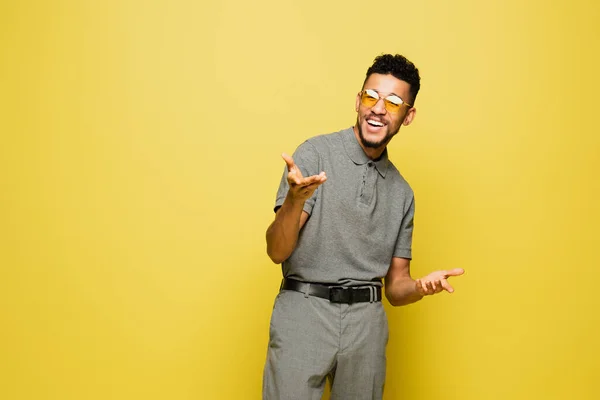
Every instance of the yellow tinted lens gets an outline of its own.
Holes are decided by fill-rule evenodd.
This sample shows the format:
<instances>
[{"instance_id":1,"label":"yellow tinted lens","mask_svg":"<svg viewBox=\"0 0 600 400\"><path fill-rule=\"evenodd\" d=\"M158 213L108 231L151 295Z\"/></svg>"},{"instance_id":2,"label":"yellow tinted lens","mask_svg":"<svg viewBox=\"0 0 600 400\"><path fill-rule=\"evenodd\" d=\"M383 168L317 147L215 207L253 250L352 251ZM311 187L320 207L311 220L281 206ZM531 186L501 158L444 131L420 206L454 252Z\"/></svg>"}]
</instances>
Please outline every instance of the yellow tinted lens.
<instances>
[{"instance_id":1,"label":"yellow tinted lens","mask_svg":"<svg viewBox=\"0 0 600 400\"><path fill-rule=\"evenodd\" d=\"M361 96L361 101L363 105L367 107L371 107L375 105L379 99L377 93L371 90L364 90Z\"/></svg>"},{"instance_id":2,"label":"yellow tinted lens","mask_svg":"<svg viewBox=\"0 0 600 400\"><path fill-rule=\"evenodd\" d=\"M402 103L398 103L385 99L385 106L388 112L392 113L396 113L398 112L400 108Z\"/></svg>"}]
</instances>

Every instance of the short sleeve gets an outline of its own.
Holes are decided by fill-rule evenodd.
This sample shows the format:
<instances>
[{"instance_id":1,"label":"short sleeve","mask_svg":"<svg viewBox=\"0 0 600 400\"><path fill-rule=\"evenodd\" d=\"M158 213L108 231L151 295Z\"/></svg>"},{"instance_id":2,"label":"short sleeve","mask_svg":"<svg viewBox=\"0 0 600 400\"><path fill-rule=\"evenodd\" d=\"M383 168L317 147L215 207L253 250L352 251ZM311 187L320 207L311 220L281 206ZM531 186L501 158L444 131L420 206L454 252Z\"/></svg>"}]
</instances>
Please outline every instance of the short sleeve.
<instances>
[{"instance_id":1,"label":"short sleeve","mask_svg":"<svg viewBox=\"0 0 600 400\"><path fill-rule=\"evenodd\" d=\"M296 165L297 165L304 177L315 175L317 175L321 172L320 168L322 168L319 154L314 146L310 142L306 141L298 147L292 156ZM283 204L289 190L289 186L287 180L287 175L288 173L287 166L284 166L283 174L278 188L274 210L277 211L279 207ZM320 190L317 188L311 197L305 203L303 208L310 216Z\"/></svg>"},{"instance_id":2,"label":"short sleeve","mask_svg":"<svg viewBox=\"0 0 600 400\"><path fill-rule=\"evenodd\" d=\"M412 259L412 235L413 231L415 207L414 200L414 196L412 196L410 202L409 206L403 217L400 228L394 252L394 257L399 257L403 258Z\"/></svg>"}]
</instances>

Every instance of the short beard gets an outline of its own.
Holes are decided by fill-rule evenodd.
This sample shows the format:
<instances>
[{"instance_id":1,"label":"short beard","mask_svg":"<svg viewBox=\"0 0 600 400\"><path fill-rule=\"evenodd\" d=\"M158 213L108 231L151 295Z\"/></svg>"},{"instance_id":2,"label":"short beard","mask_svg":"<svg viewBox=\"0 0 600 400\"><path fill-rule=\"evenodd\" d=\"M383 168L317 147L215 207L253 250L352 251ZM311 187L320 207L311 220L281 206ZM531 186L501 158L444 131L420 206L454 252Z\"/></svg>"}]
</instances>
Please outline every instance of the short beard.
<instances>
[{"instance_id":1,"label":"short beard","mask_svg":"<svg viewBox=\"0 0 600 400\"><path fill-rule=\"evenodd\" d=\"M381 140L377 142L367 140L363 133L361 124L358 118L356 124L358 128L359 137L364 147L376 149L386 145L397 132L388 132L385 137Z\"/></svg>"}]
</instances>

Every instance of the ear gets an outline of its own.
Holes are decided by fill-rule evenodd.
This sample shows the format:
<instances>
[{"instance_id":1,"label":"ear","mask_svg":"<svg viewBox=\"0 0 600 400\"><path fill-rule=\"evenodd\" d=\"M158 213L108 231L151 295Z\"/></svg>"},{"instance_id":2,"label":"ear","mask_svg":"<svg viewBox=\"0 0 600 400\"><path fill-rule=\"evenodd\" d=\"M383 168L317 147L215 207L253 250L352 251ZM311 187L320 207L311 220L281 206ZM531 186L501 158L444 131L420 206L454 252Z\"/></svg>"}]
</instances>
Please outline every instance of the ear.
<instances>
[{"instance_id":1,"label":"ear","mask_svg":"<svg viewBox=\"0 0 600 400\"><path fill-rule=\"evenodd\" d=\"M412 107L414 108L409 109L409 110L405 116L404 120L403 121L403 125L407 126L411 124L416 114L416 108Z\"/></svg>"},{"instance_id":2,"label":"ear","mask_svg":"<svg viewBox=\"0 0 600 400\"><path fill-rule=\"evenodd\" d=\"M357 112L359 111L360 103L360 92L359 92L356 97L355 106L355 111Z\"/></svg>"}]
</instances>

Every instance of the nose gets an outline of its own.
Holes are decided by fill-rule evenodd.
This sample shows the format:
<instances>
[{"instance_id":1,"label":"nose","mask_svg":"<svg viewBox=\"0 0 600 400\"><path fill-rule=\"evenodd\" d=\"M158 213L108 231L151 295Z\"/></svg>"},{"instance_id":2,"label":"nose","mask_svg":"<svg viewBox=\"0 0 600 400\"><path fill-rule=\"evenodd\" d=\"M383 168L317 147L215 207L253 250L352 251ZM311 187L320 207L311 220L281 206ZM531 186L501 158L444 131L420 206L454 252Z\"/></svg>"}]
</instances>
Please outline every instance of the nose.
<instances>
[{"instance_id":1,"label":"nose","mask_svg":"<svg viewBox=\"0 0 600 400\"><path fill-rule=\"evenodd\" d=\"M381 115L386 113L385 103L383 98L380 98L376 103L371 109L375 114L381 114Z\"/></svg>"}]
</instances>

